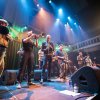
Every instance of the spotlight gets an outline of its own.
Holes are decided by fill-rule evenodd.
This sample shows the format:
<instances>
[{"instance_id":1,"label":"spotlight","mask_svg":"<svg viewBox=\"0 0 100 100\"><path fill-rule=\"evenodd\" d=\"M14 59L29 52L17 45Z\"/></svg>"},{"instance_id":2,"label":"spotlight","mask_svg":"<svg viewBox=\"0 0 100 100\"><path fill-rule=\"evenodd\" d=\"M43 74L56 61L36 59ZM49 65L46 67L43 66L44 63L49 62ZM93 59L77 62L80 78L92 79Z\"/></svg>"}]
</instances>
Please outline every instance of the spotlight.
<instances>
[{"instance_id":1,"label":"spotlight","mask_svg":"<svg viewBox=\"0 0 100 100\"><path fill-rule=\"evenodd\" d=\"M58 13L60 17L63 16L63 10L60 8L58 11Z\"/></svg>"},{"instance_id":2,"label":"spotlight","mask_svg":"<svg viewBox=\"0 0 100 100\"><path fill-rule=\"evenodd\" d=\"M76 22L73 24L76 25Z\"/></svg>"},{"instance_id":3,"label":"spotlight","mask_svg":"<svg viewBox=\"0 0 100 100\"><path fill-rule=\"evenodd\" d=\"M49 3L53 3L51 2L53 1L49 0Z\"/></svg>"},{"instance_id":4,"label":"spotlight","mask_svg":"<svg viewBox=\"0 0 100 100\"><path fill-rule=\"evenodd\" d=\"M27 29L26 25L24 28L25 29Z\"/></svg>"},{"instance_id":5,"label":"spotlight","mask_svg":"<svg viewBox=\"0 0 100 100\"><path fill-rule=\"evenodd\" d=\"M59 17L58 19L57 17L56 21L60 21Z\"/></svg>"},{"instance_id":6,"label":"spotlight","mask_svg":"<svg viewBox=\"0 0 100 100\"><path fill-rule=\"evenodd\" d=\"M68 17L69 21L71 19L69 15Z\"/></svg>"},{"instance_id":7,"label":"spotlight","mask_svg":"<svg viewBox=\"0 0 100 100\"><path fill-rule=\"evenodd\" d=\"M39 7L39 4L37 4L37 7Z\"/></svg>"},{"instance_id":8,"label":"spotlight","mask_svg":"<svg viewBox=\"0 0 100 100\"><path fill-rule=\"evenodd\" d=\"M71 27L71 32L73 30Z\"/></svg>"},{"instance_id":9,"label":"spotlight","mask_svg":"<svg viewBox=\"0 0 100 100\"><path fill-rule=\"evenodd\" d=\"M63 25L66 27L67 25L68 24Z\"/></svg>"},{"instance_id":10,"label":"spotlight","mask_svg":"<svg viewBox=\"0 0 100 100\"><path fill-rule=\"evenodd\" d=\"M61 12L62 14L62 9L61 8L58 10L60 14Z\"/></svg>"},{"instance_id":11,"label":"spotlight","mask_svg":"<svg viewBox=\"0 0 100 100\"><path fill-rule=\"evenodd\" d=\"M42 6L40 9L41 10L43 10Z\"/></svg>"}]
</instances>

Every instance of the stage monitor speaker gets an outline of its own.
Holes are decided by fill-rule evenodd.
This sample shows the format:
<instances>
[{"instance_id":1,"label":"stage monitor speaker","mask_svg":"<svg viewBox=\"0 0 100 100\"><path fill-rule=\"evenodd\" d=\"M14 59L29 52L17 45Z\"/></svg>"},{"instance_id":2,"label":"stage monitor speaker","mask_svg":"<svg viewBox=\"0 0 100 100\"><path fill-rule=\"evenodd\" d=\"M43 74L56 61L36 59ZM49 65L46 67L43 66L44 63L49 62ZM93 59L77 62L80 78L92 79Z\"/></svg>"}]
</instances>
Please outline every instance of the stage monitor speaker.
<instances>
[{"instance_id":1,"label":"stage monitor speaker","mask_svg":"<svg viewBox=\"0 0 100 100\"><path fill-rule=\"evenodd\" d=\"M100 100L100 93L99 93L90 100Z\"/></svg>"},{"instance_id":2,"label":"stage monitor speaker","mask_svg":"<svg viewBox=\"0 0 100 100\"><path fill-rule=\"evenodd\" d=\"M17 78L18 70L5 70L4 75L4 84L6 85L10 85L14 84L17 80Z\"/></svg>"},{"instance_id":3,"label":"stage monitor speaker","mask_svg":"<svg viewBox=\"0 0 100 100\"><path fill-rule=\"evenodd\" d=\"M37 69L35 70L34 71L34 80L37 81L41 80L42 70L41 69ZM46 81L48 77L48 71L46 69L45 72L43 76L43 80Z\"/></svg>"},{"instance_id":4,"label":"stage monitor speaker","mask_svg":"<svg viewBox=\"0 0 100 100\"><path fill-rule=\"evenodd\" d=\"M94 93L98 93L100 90L100 68L96 67L92 68L92 67L85 66L87 67L83 67L81 68L71 76L72 83L73 85L76 84L78 86L79 90L79 92L85 92Z\"/></svg>"}]
</instances>

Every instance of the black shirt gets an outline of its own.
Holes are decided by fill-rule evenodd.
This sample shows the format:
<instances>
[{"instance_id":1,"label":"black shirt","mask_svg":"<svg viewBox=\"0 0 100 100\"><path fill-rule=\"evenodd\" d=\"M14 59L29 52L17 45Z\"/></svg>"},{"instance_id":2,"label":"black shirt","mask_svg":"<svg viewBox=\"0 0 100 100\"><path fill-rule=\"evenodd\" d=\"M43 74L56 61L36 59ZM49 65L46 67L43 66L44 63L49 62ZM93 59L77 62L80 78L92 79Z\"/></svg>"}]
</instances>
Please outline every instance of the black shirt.
<instances>
[{"instance_id":1,"label":"black shirt","mask_svg":"<svg viewBox=\"0 0 100 100\"><path fill-rule=\"evenodd\" d=\"M64 53L62 51L58 50L57 50L55 54L57 56L64 57Z\"/></svg>"},{"instance_id":2,"label":"black shirt","mask_svg":"<svg viewBox=\"0 0 100 100\"><path fill-rule=\"evenodd\" d=\"M49 54L53 52L54 50L54 46L52 42L48 43L47 42L43 42L42 45L42 50L44 53L45 54ZM48 45L51 45L52 47L53 48L49 47L47 50Z\"/></svg>"},{"instance_id":3,"label":"black shirt","mask_svg":"<svg viewBox=\"0 0 100 100\"><path fill-rule=\"evenodd\" d=\"M30 42L24 42L22 39L23 49L24 51L31 52L33 51L33 46L35 46L35 44Z\"/></svg>"}]
</instances>

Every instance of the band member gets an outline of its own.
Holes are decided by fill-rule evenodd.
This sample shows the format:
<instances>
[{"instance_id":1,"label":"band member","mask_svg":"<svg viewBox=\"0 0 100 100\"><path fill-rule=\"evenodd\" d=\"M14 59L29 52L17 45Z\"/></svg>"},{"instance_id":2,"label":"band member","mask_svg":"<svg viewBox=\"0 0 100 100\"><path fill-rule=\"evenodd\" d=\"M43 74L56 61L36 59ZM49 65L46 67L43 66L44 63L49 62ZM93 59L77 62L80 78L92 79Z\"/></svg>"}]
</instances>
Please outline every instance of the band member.
<instances>
[{"instance_id":1,"label":"band member","mask_svg":"<svg viewBox=\"0 0 100 100\"><path fill-rule=\"evenodd\" d=\"M22 59L24 51L23 52L23 48L21 48L17 51L18 57L18 66L20 66L21 59Z\"/></svg>"},{"instance_id":2,"label":"band member","mask_svg":"<svg viewBox=\"0 0 100 100\"><path fill-rule=\"evenodd\" d=\"M60 66L60 76L59 74L61 80L62 78L65 82L66 78L66 74L67 68L65 61L64 63L65 57L63 50L63 46L61 44L59 47L59 50L56 51L56 54L55 54L58 59L58 63Z\"/></svg>"},{"instance_id":3,"label":"band member","mask_svg":"<svg viewBox=\"0 0 100 100\"><path fill-rule=\"evenodd\" d=\"M95 56L92 60L93 67L100 67L100 63L99 65L100 61L99 57L97 57Z\"/></svg>"},{"instance_id":4,"label":"band member","mask_svg":"<svg viewBox=\"0 0 100 100\"><path fill-rule=\"evenodd\" d=\"M25 71L25 69L27 69L28 75L28 85L33 85L33 83L31 81L31 73L34 61L33 46L36 46L37 48L37 40L36 38L36 43L34 43L32 39L34 39L35 36L36 35L31 32L28 32L27 35L27 37L22 39L22 45L23 43L22 47L23 45L22 49L23 47L23 52L20 64L20 67L18 75L17 80L19 84L18 83L17 88L21 88L21 82L23 78Z\"/></svg>"},{"instance_id":5,"label":"band member","mask_svg":"<svg viewBox=\"0 0 100 100\"><path fill-rule=\"evenodd\" d=\"M67 63L66 61L67 65L67 75L71 76L76 70L77 72L77 68L71 59L70 56L69 57L67 53L65 60L66 58Z\"/></svg>"},{"instance_id":6,"label":"band member","mask_svg":"<svg viewBox=\"0 0 100 100\"><path fill-rule=\"evenodd\" d=\"M83 53L80 51L78 56L77 57L78 65L78 69L82 67L83 67L84 63Z\"/></svg>"},{"instance_id":7,"label":"band member","mask_svg":"<svg viewBox=\"0 0 100 100\"><path fill-rule=\"evenodd\" d=\"M23 56L24 50L23 52L23 48L20 48L17 52L17 54L21 56L22 54Z\"/></svg>"},{"instance_id":8,"label":"band member","mask_svg":"<svg viewBox=\"0 0 100 100\"><path fill-rule=\"evenodd\" d=\"M56 51L54 51L52 59L52 75L58 77L59 77L59 73L60 67L58 63L58 58L56 56Z\"/></svg>"},{"instance_id":9,"label":"band member","mask_svg":"<svg viewBox=\"0 0 100 100\"><path fill-rule=\"evenodd\" d=\"M44 53L41 48L38 52L38 55L39 67L41 70L43 63L44 57Z\"/></svg>"},{"instance_id":10,"label":"band member","mask_svg":"<svg viewBox=\"0 0 100 100\"><path fill-rule=\"evenodd\" d=\"M54 46L52 42L51 41L51 37L52 36L48 35L46 37L46 42L43 42L42 45L42 50L44 53L44 59L43 63L42 70L41 82L43 82L43 76L45 72L46 66L48 70L48 81L52 81L50 80L51 76L51 69L52 57L54 49ZM48 62L48 67L47 65Z\"/></svg>"},{"instance_id":11,"label":"band member","mask_svg":"<svg viewBox=\"0 0 100 100\"><path fill-rule=\"evenodd\" d=\"M13 40L9 33L9 31L7 27L8 26L8 22L6 20L2 19L0 19L0 78L4 69L4 59L6 51L6 49L8 46L8 41L11 40L12 41Z\"/></svg>"},{"instance_id":12,"label":"band member","mask_svg":"<svg viewBox=\"0 0 100 100\"><path fill-rule=\"evenodd\" d=\"M92 61L89 55L88 54L85 60L86 66L88 66L92 67Z\"/></svg>"}]
</instances>

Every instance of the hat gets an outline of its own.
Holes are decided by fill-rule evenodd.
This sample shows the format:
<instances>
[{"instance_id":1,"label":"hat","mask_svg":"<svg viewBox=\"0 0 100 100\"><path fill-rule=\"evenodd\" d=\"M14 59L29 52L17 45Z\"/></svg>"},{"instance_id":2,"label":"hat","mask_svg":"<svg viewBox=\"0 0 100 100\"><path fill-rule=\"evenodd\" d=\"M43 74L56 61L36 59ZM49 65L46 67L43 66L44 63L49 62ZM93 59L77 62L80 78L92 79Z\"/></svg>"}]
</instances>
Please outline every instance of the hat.
<instances>
[{"instance_id":1,"label":"hat","mask_svg":"<svg viewBox=\"0 0 100 100\"><path fill-rule=\"evenodd\" d=\"M1 22L6 24L6 26L8 26L8 22L6 20L2 19L0 19L0 24Z\"/></svg>"}]
</instances>

